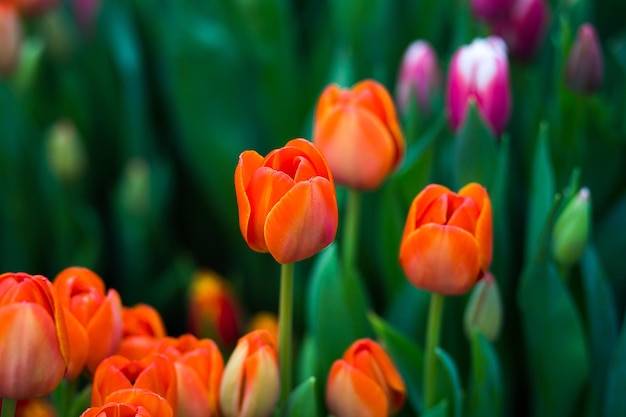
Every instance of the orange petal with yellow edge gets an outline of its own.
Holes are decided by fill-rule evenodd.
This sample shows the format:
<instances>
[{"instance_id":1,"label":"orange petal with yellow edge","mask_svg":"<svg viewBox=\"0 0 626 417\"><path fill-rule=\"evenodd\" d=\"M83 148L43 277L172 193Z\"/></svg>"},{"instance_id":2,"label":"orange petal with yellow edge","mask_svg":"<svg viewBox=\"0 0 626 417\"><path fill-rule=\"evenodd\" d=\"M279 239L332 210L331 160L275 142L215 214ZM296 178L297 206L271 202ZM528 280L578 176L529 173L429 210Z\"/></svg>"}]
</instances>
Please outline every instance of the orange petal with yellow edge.
<instances>
[{"instance_id":1,"label":"orange petal with yellow edge","mask_svg":"<svg viewBox=\"0 0 626 417\"><path fill-rule=\"evenodd\" d=\"M322 250L334 240L336 234L338 222L338 211L335 190L327 180L321 177L316 177L309 181L299 182L273 207L266 220L264 233L268 249L277 262L282 264L294 262L310 257Z\"/></svg>"},{"instance_id":2,"label":"orange petal with yellow edge","mask_svg":"<svg viewBox=\"0 0 626 417\"><path fill-rule=\"evenodd\" d=\"M447 295L458 295L466 293L475 283L479 277L480 271L478 243L472 235L460 228L430 224L422 227L405 237L402 241L400 249L400 262L410 282L417 287L429 291Z\"/></svg>"},{"instance_id":3,"label":"orange petal with yellow edge","mask_svg":"<svg viewBox=\"0 0 626 417\"><path fill-rule=\"evenodd\" d=\"M243 396L239 415L244 416L251 416L270 415L273 409L275 408L279 398L280 389L278 365L276 359L276 352L271 346L263 346L245 360L244 369L244 379L245 383Z\"/></svg>"},{"instance_id":4,"label":"orange petal with yellow edge","mask_svg":"<svg viewBox=\"0 0 626 417\"><path fill-rule=\"evenodd\" d=\"M336 360L331 368L328 378L326 390L326 403L331 414L337 417L388 417L388 400L382 388L374 381L354 367L343 360Z\"/></svg>"}]
</instances>

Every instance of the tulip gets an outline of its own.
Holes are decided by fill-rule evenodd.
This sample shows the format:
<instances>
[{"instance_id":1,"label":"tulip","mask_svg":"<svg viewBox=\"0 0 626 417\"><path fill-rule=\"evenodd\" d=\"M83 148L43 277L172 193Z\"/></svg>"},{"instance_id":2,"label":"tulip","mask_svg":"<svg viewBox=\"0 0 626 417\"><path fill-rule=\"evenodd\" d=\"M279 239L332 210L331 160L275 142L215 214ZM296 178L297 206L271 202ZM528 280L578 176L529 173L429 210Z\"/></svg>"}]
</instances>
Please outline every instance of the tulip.
<instances>
[{"instance_id":1,"label":"tulip","mask_svg":"<svg viewBox=\"0 0 626 417\"><path fill-rule=\"evenodd\" d=\"M211 271L200 271L195 274L190 287L188 307L188 323L190 332L199 337L213 339L226 348L232 348L236 342L240 334L241 310L238 302L228 283L217 274Z\"/></svg>"},{"instance_id":2,"label":"tulip","mask_svg":"<svg viewBox=\"0 0 626 417\"><path fill-rule=\"evenodd\" d=\"M552 243L553 256L560 265L566 266L570 266L576 263L581 257L583 253L590 233L591 211L591 195L589 189L584 187L570 200L556 220L553 228Z\"/></svg>"},{"instance_id":3,"label":"tulip","mask_svg":"<svg viewBox=\"0 0 626 417\"><path fill-rule=\"evenodd\" d=\"M384 86L373 80L366 80L356 84L350 89L341 89L337 84L332 84L325 88L318 101L315 113L313 140L325 156L337 183L359 190L374 190L401 164L405 151L405 141L397 117L393 101Z\"/></svg>"},{"instance_id":4,"label":"tulip","mask_svg":"<svg viewBox=\"0 0 626 417\"><path fill-rule=\"evenodd\" d=\"M247 331L250 332L263 329L271 333L273 337L277 340L279 339L279 329L278 318L275 314L268 312L259 312L253 316L249 323L248 322Z\"/></svg>"},{"instance_id":5,"label":"tulip","mask_svg":"<svg viewBox=\"0 0 626 417\"><path fill-rule=\"evenodd\" d=\"M516 0L471 0L470 6L473 13L480 19L489 22L494 22L506 17L510 12Z\"/></svg>"},{"instance_id":6,"label":"tulip","mask_svg":"<svg viewBox=\"0 0 626 417\"><path fill-rule=\"evenodd\" d=\"M326 388L326 403L331 414L336 417L360 417L364 416L377 417L385 417L391 415L400 410L404 403L406 396L406 389L402 378L387 354L379 344L369 339L361 339L354 342L346 351L341 359L334 362L329 373Z\"/></svg>"},{"instance_id":7,"label":"tulip","mask_svg":"<svg viewBox=\"0 0 626 417\"><path fill-rule=\"evenodd\" d=\"M126 358L138 360L151 353L154 349L159 340L166 336L166 330L160 315L152 306L140 303L132 307L123 307L122 311L123 331L117 354Z\"/></svg>"},{"instance_id":8,"label":"tulip","mask_svg":"<svg viewBox=\"0 0 626 417\"><path fill-rule=\"evenodd\" d=\"M577 32L576 38L568 56L565 75L565 79L569 87L574 91L581 93L590 93L599 89L602 83L603 77L603 61L601 49L596 31L592 24L587 23L580 26Z\"/></svg>"},{"instance_id":9,"label":"tulip","mask_svg":"<svg viewBox=\"0 0 626 417\"><path fill-rule=\"evenodd\" d=\"M399 108L403 111L407 111L411 97L415 98L420 111L429 113L431 105L431 98L435 91L439 90L441 83L441 73L438 62L436 53L430 44L427 41L419 40L412 43L407 49L403 57L396 90L396 95Z\"/></svg>"},{"instance_id":10,"label":"tulip","mask_svg":"<svg viewBox=\"0 0 626 417\"><path fill-rule=\"evenodd\" d=\"M410 207L401 241L399 259L402 267L410 282L417 287L432 292L447 295L457 295L466 293L489 269L492 256L492 216L490 199L485 189L477 183L471 183L462 188L457 194L443 186L431 184L416 196Z\"/></svg>"},{"instance_id":11,"label":"tulip","mask_svg":"<svg viewBox=\"0 0 626 417\"><path fill-rule=\"evenodd\" d=\"M0 398L16 400L43 396L49 394L58 386L66 371L69 359L68 338L63 308L57 299L55 291L51 283L44 276L21 273L5 273L0 276Z\"/></svg>"},{"instance_id":12,"label":"tulip","mask_svg":"<svg viewBox=\"0 0 626 417\"><path fill-rule=\"evenodd\" d=\"M19 59L22 34L21 25L18 12L11 3L0 3L0 76L6 76L12 73L18 63Z\"/></svg>"},{"instance_id":13,"label":"tulip","mask_svg":"<svg viewBox=\"0 0 626 417\"><path fill-rule=\"evenodd\" d=\"M131 360L118 355L111 356L101 362L96 371L93 379L91 403L92 407L100 407L109 402L122 402L113 400L111 395L117 392L134 388L147 390L155 393L165 398L174 411L178 405L176 371L173 363L167 356L160 354L152 354L140 360Z\"/></svg>"},{"instance_id":14,"label":"tulip","mask_svg":"<svg viewBox=\"0 0 626 417\"><path fill-rule=\"evenodd\" d=\"M464 329L469 338L474 330L478 330L483 334L485 338L491 341L495 341L500 333L502 321L502 304L501 295L496 281L491 273L487 273L484 278L477 283L472 292L465 310L464 319Z\"/></svg>"},{"instance_id":15,"label":"tulip","mask_svg":"<svg viewBox=\"0 0 626 417\"><path fill-rule=\"evenodd\" d=\"M513 58L523 60L527 60L531 59L541 45L545 37L546 31L550 18L549 8L547 3L543 0L516 0L510 11L508 16L498 21L492 25L492 33L502 38L507 45L508 51Z\"/></svg>"},{"instance_id":16,"label":"tulip","mask_svg":"<svg viewBox=\"0 0 626 417\"><path fill-rule=\"evenodd\" d=\"M464 46L457 50L452 58L448 74L448 81L446 98L448 118L453 129L457 130L463 123L466 115L470 99L475 100L480 114L489 127L498 135L504 130L509 119L512 104L509 81L509 71L505 45L501 38L495 37L490 37L486 39L476 39L469 45Z\"/></svg>"},{"instance_id":17,"label":"tulip","mask_svg":"<svg viewBox=\"0 0 626 417\"><path fill-rule=\"evenodd\" d=\"M251 249L260 252L269 252L278 263L285 264L309 258L329 245L335 238L338 221L338 212L334 182L326 161L315 145L303 139L295 139L288 142L285 147L272 151L264 158L255 151L246 151L241 154L235 173L235 187L239 212L239 222L242 235Z\"/></svg>"},{"instance_id":18,"label":"tulip","mask_svg":"<svg viewBox=\"0 0 626 417\"><path fill-rule=\"evenodd\" d=\"M47 139L46 153L48 164L52 173L60 182L67 183L71 183L81 178L85 168L86 162L85 150L74 124L68 120L61 120L54 124Z\"/></svg>"},{"instance_id":19,"label":"tulip","mask_svg":"<svg viewBox=\"0 0 626 417\"><path fill-rule=\"evenodd\" d=\"M173 409L165 398L149 390L132 388L117 391L109 396L109 401L105 404L101 406L91 407L84 412L80 417L174 417Z\"/></svg>"},{"instance_id":20,"label":"tulip","mask_svg":"<svg viewBox=\"0 0 626 417\"><path fill-rule=\"evenodd\" d=\"M44 398L30 398L17 401L15 411L15 417L57 417L56 409ZM0 398L0 410L2 410L2 401Z\"/></svg>"},{"instance_id":21,"label":"tulip","mask_svg":"<svg viewBox=\"0 0 626 417\"><path fill-rule=\"evenodd\" d=\"M176 339L168 337L161 340L156 348L156 352L166 355L174 364L177 376L178 408L177 417L202 417L219 415L219 388L223 371L223 359L217 345L212 340L206 339L197 340L193 335L185 334Z\"/></svg>"},{"instance_id":22,"label":"tulip","mask_svg":"<svg viewBox=\"0 0 626 417\"><path fill-rule=\"evenodd\" d=\"M280 385L276 341L270 333L264 330L257 330L240 338L224 370L220 390L220 406L223 417L266 417L272 414L278 401L280 393Z\"/></svg>"},{"instance_id":23,"label":"tulip","mask_svg":"<svg viewBox=\"0 0 626 417\"><path fill-rule=\"evenodd\" d=\"M88 372L92 374L100 362L116 352L122 335L122 306L119 294L111 288L105 294L105 284L99 276L89 269L80 267L69 267L58 274L53 283L57 292L59 301L65 309L65 314L70 342L70 358L66 378L71 381L76 379L85 367Z\"/></svg>"}]
</instances>

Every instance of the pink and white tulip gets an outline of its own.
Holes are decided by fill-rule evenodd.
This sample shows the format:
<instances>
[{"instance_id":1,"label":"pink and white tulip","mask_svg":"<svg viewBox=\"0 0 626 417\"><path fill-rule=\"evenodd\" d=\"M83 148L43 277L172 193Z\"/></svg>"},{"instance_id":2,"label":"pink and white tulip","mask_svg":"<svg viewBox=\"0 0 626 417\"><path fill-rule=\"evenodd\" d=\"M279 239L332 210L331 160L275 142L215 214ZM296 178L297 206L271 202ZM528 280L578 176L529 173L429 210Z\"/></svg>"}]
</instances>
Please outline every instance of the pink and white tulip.
<instances>
[{"instance_id":1,"label":"pink and white tulip","mask_svg":"<svg viewBox=\"0 0 626 417\"><path fill-rule=\"evenodd\" d=\"M436 53L432 46L427 41L421 40L417 40L410 44L403 57L396 88L396 98L399 108L403 111L407 111L412 96L415 99L421 112L430 112L431 100L434 92L440 88L441 84L441 73Z\"/></svg>"}]
</instances>

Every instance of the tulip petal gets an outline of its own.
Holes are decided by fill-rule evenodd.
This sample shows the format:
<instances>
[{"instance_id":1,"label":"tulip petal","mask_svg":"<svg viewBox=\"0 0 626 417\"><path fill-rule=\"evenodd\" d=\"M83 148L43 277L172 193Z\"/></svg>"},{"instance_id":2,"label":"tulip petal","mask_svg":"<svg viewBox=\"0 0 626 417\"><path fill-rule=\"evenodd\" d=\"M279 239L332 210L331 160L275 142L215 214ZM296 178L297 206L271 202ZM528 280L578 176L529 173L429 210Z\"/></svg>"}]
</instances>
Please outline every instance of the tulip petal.
<instances>
[{"instance_id":1,"label":"tulip petal","mask_svg":"<svg viewBox=\"0 0 626 417\"><path fill-rule=\"evenodd\" d=\"M145 389L131 388L119 390L111 394L106 398L106 402L125 403L138 407L142 407L149 411L149 415L152 417L173 417L174 414L173 409L165 398L158 394Z\"/></svg>"},{"instance_id":2,"label":"tulip petal","mask_svg":"<svg viewBox=\"0 0 626 417\"><path fill-rule=\"evenodd\" d=\"M321 151L311 142L305 139L297 138L289 141L284 147L293 147L298 149L303 153L313 166L317 175L328 179L332 184L333 182L331 172L326 160Z\"/></svg>"},{"instance_id":3,"label":"tulip petal","mask_svg":"<svg viewBox=\"0 0 626 417\"><path fill-rule=\"evenodd\" d=\"M239 405L242 398L242 385L245 381L243 380L244 366L244 361L248 353L248 346L246 341L240 341L235 349L232 353L225 367L220 387L220 407L224 416L239 416Z\"/></svg>"},{"instance_id":4,"label":"tulip petal","mask_svg":"<svg viewBox=\"0 0 626 417\"><path fill-rule=\"evenodd\" d=\"M118 349L122 334L122 306L120 297L117 291L111 289L108 292L106 299L100 306L86 328L90 343L89 346L89 353L86 366L90 373L94 372L99 363L107 357L112 355Z\"/></svg>"},{"instance_id":5,"label":"tulip petal","mask_svg":"<svg viewBox=\"0 0 626 417\"><path fill-rule=\"evenodd\" d=\"M248 229L251 213L251 205L246 193L246 189L257 169L263 165L263 157L254 151L245 151L240 155L235 172L235 177L234 181L239 214L239 223L241 232L247 242Z\"/></svg>"},{"instance_id":6,"label":"tulip petal","mask_svg":"<svg viewBox=\"0 0 626 417\"><path fill-rule=\"evenodd\" d=\"M403 238L414 231L415 229L424 224L425 214L430 208L434 201L444 194L452 192L447 187L436 184L430 184L421 191L414 199L411 205L403 233Z\"/></svg>"},{"instance_id":7,"label":"tulip petal","mask_svg":"<svg viewBox=\"0 0 626 417\"><path fill-rule=\"evenodd\" d=\"M476 222L480 212L476 203L470 198L465 198L461 196L454 196L452 204L457 206L452 209L452 214L446 224L449 226L455 226L467 231L473 235L475 231Z\"/></svg>"},{"instance_id":8,"label":"tulip petal","mask_svg":"<svg viewBox=\"0 0 626 417\"><path fill-rule=\"evenodd\" d=\"M67 380L72 381L76 379L83 371L89 351L89 337L84 327L67 308L65 312L65 317L69 342L69 349L70 359L68 365L66 376L65 376Z\"/></svg>"},{"instance_id":9,"label":"tulip petal","mask_svg":"<svg viewBox=\"0 0 626 417\"><path fill-rule=\"evenodd\" d=\"M265 226L265 239L269 251L280 264L295 262L310 257L325 248L334 240L337 228L338 218L338 211L335 190L327 180L321 177L316 177L309 181L297 183L272 209L268 215Z\"/></svg>"},{"instance_id":10,"label":"tulip petal","mask_svg":"<svg viewBox=\"0 0 626 417\"><path fill-rule=\"evenodd\" d=\"M400 253L400 262L409 280L417 287L429 291L447 295L458 295L467 292L480 276L481 270L479 262L479 249L477 240L469 233L456 227L429 224L421 227L401 241Z\"/></svg>"},{"instance_id":11,"label":"tulip petal","mask_svg":"<svg viewBox=\"0 0 626 417\"><path fill-rule=\"evenodd\" d=\"M334 362L329 374L326 390L326 401L329 411L334 415L340 417L388 417L388 401L386 396L382 389L378 384L363 373L343 360L339 360Z\"/></svg>"},{"instance_id":12,"label":"tulip petal","mask_svg":"<svg viewBox=\"0 0 626 417\"><path fill-rule=\"evenodd\" d=\"M239 416L242 417L253 417L270 416L278 401L280 392L278 367L276 361L276 354L272 347L266 345L262 347L246 359L244 367L245 390ZM262 411L266 411L265 415Z\"/></svg>"},{"instance_id":13,"label":"tulip petal","mask_svg":"<svg viewBox=\"0 0 626 417\"><path fill-rule=\"evenodd\" d=\"M316 107L315 116L315 121L323 119L327 114L338 102L341 91L340 87L334 83L327 86L322 92L320 96Z\"/></svg>"},{"instance_id":14,"label":"tulip petal","mask_svg":"<svg viewBox=\"0 0 626 417\"><path fill-rule=\"evenodd\" d=\"M490 199L486 189L479 184L475 183L470 183L464 187L459 191L459 195L470 197L477 205L480 211L477 219L474 233L480 249L480 264L484 274L488 271L492 260L493 246L493 230L492 209Z\"/></svg>"},{"instance_id":15,"label":"tulip petal","mask_svg":"<svg viewBox=\"0 0 626 417\"><path fill-rule=\"evenodd\" d=\"M182 363L175 363L177 377L178 405L177 417L204 417L213 415L209 402L210 394L205 383L199 378L199 374L192 368Z\"/></svg>"}]
</instances>

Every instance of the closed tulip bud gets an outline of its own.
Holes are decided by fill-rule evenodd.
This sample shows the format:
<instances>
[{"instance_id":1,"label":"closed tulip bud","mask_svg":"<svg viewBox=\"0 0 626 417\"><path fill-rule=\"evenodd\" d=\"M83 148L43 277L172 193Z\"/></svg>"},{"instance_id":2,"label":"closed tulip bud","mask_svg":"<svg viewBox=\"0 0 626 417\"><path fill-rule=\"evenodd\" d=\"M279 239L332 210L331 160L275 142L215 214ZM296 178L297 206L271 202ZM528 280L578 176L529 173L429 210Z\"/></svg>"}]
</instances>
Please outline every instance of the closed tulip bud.
<instances>
[{"instance_id":1,"label":"closed tulip bud","mask_svg":"<svg viewBox=\"0 0 626 417\"><path fill-rule=\"evenodd\" d=\"M596 31L592 24L587 23L580 26L577 32L576 38L568 56L565 75L565 79L569 87L574 91L581 93L590 93L599 89L603 80L604 67L601 49Z\"/></svg>"},{"instance_id":2,"label":"closed tulip bud","mask_svg":"<svg viewBox=\"0 0 626 417\"><path fill-rule=\"evenodd\" d=\"M264 157L253 151L246 151L241 154L235 173L235 187L239 212L239 223L242 234L250 248L259 252L269 252L278 263L285 264L309 258L327 247L335 238L338 222L338 210L334 182L329 168L321 152L309 141L302 139L295 139L288 142L285 147L273 151Z\"/></svg>"},{"instance_id":3,"label":"closed tulip bud","mask_svg":"<svg viewBox=\"0 0 626 417\"><path fill-rule=\"evenodd\" d=\"M131 159L126 165L124 176L120 185L120 195L122 207L128 214L139 216L146 215L149 209L151 196L150 181L150 168L147 162L143 159Z\"/></svg>"},{"instance_id":4,"label":"closed tulip bud","mask_svg":"<svg viewBox=\"0 0 626 417\"><path fill-rule=\"evenodd\" d=\"M506 17L509 14L512 7L516 0L471 0L470 5L472 12L481 20L489 22L493 22Z\"/></svg>"},{"instance_id":5,"label":"closed tulip bud","mask_svg":"<svg viewBox=\"0 0 626 417\"><path fill-rule=\"evenodd\" d=\"M512 57L521 60L528 60L532 58L541 45L544 39L550 18L550 13L548 4L543 0L516 0L507 17L495 23L492 27L492 33L503 38L507 45L509 53Z\"/></svg>"},{"instance_id":6,"label":"closed tulip bud","mask_svg":"<svg viewBox=\"0 0 626 417\"><path fill-rule=\"evenodd\" d=\"M123 389L115 392L108 396L109 400L105 405L91 407L81 414L81 417L173 417L174 413L171 406L165 398L154 392L144 389L130 388L132 389Z\"/></svg>"},{"instance_id":7,"label":"closed tulip bud","mask_svg":"<svg viewBox=\"0 0 626 417\"><path fill-rule=\"evenodd\" d=\"M404 55L401 66L396 89L396 96L399 108L404 112L407 111L411 98L415 99L420 111L426 113L431 112L431 100L435 91L438 91L441 86L441 74L436 53L430 44L427 41L419 40L412 43L407 49Z\"/></svg>"},{"instance_id":8,"label":"closed tulip bud","mask_svg":"<svg viewBox=\"0 0 626 417\"><path fill-rule=\"evenodd\" d=\"M73 123L67 119L56 123L53 127L47 139L47 156L48 164L54 176L60 181L64 183L72 183L81 177L84 171L86 161L86 157L84 147Z\"/></svg>"},{"instance_id":9,"label":"closed tulip bud","mask_svg":"<svg viewBox=\"0 0 626 417\"><path fill-rule=\"evenodd\" d=\"M0 76L6 76L12 73L18 64L22 37L22 30L18 12L14 6L10 3L0 3Z\"/></svg>"},{"instance_id":10,"label":"closed tulip bud","mask_svg":"<svg viewBox=\"0 0 626 417\"><path fill-rule=\"evenodd\" d=\"M366 80L356 84L350 89L342 89L334 84L328 86L322 93L318 101L315 113L313 140L325 156L335 179L340 184L354 189L371 190L378 188L381 184L400 164L404 156L406 144L397 117L393 101L386 88L374 80Z\"/></svg>"},{"instance_id":11,"label":"closed tulip bud","mask_svg":"<svg viewBox=\"0 0 626 417\"><path fill-rule=\"evenodd\" d=\"M589 234L591 215L591 196L588 188L582 188L566 205L554 224L552 239L552 243L553 255L557 262L565 266L571 266L579 260L585 248Z\"/></svg>"},{"instance_id":12,"label":"closed tulip bud","mask_svg":"<svg viewBox=\"0 0 626 417\"><path fill-rule=\"evenodd\" d=\"M63 308L57 299L55 291L51 283L44 276L22 273L5 273L0 276L0 398L17 400L47 395L57 387L66 372L69 357L67 332Z\"/></svg>"},{"instance_id":13,"label":"closed tulip bud","mask_svg":"<svg viewBox=\"0 0 626 417\"><path fill-rule=\"evenodd\" d=\"M490 200L486 190L480 184L472 183L462 188L457 194L440 185L431 184L416 196L410 207L401 242L399 258L402 267L409 281L416 287L432 292L447 295L460 295L470 290L478 280L482 278L489 269L492 257L492 213Z\"/></svg>"},{"instance_id":14,"label":"closed tulip bud","mask_svg":"<svg viewBox=\"0 0 626 417\"><path fill-rule=\"evenodd\" d=\"M162 338L166 336L166 330L162 319L159 313L151 306L144 304L138 304L133 307L122 307L122 318L123 326L122 337L116 354L130 359L139 360L153 352L157 344Z\"/></svg>"},{"instance_id":15,"label":"closed tulip bud","mask_svg":"<svg viewBox=\"0 0 626 417\"><path fill-rule=\"evenodd\" d=\"M85 368L92 375L100 362L116 352L122 335L122 307L119 294L113 289L105 290L105 284L99 276L89 269L80 267L69 267L58 274L53 283L56 289L60 303L64 306L70 344L70 360L66 377L69 381L76 379Z\"/></svg>"},{"instance_id":16,"label":"closed tulip bud","mask_svg":"<svg viewBox=\"0 0 626 417\"><path fill-rule=\"evenodd\" d=\"M470 337L473 331L477 330L483 334L485 338L491 341L495 341L500 333L502 321L502 304L501 295L496 281L491 273L487 273L475 286L472 292L465 310L464 319L464 325L467 337Z\"/></svg>"},{"instance_id":17,"label":"closed tulip bud","mask_svg":"<svg viewBox=\"0 0 626 417\"><path fill-rule=\"evenodd\" d=\"M164 354L173 362L176 369L177 379L178 404L177 417L206 417L219 415L219 388L223 371L223 358L216 344L212 340L204 339L199 340L190 334L186 334L176 339L168 337L161 340L156 348L156 352Z\"/></svg>"},{"instance_id":18,"label":"closed tulip bud","mask_svg":"<svg viewBox=\"0 0 626 417\"><path fill-rule=\"evenodd\" d=\"M404 403L406 396L405 384L390 358L380 345L369 339L361 339L356 341L349 347L340 360L335 361L329 373L326 388L326 403L331 414L336 417L359 417L363 416L378 417L385 417L393 414L400 410Z\"/></svg>"},{"instance_id":19,"label":"closed tulip bud","mask_svg":"<svg viewBox=\"0 0 626 417\"><path fill-rule=\"evenodd\" d=\"M259 330L247 334L241 338L231 355L224 370L220 390L220 407L223 417L268 417L274 412L280 393L280 385L276 341L270 333L264 330Z\"/></svg>"},{"instance_id":20,"label":"closed tulip bud","mask_svg":"<svg viewBox=\"0 0 626 417\"><path fill-rule=\"evenodd\" d=\"M239 304L233 292L226 281L213 271L198 271L194 276L189 290L188 313L188 319L189 331L198 337L216 340L222 346L229 349L235 344L240 335L241 311Z\"/></svg>"},{"instance_id":21,"label":"closed tulip bud","mask_svg":"<svg viewBox=\"0 0 626 417\"><path fill-rule=\"evenodd\" d=\"M118 392L131 389L144 389L155 393L165 398L172 408L176 411L178 405L177 386L177 374L173 363L167 356L160 354L153 354L137 361L128 359L118 355L110 356L100 363L94 375L92 389L91 403L92 407L100 407L109 402L119 402L110 396Z\"/></svg>"},{"instance_id":22,"label":"closed tulip bud","mask_svg":"<svg viewBox=\"0 0 626 417\"><path fill-rule=\"evenodd\" d=\"M463 46L456 51L450 63L446 96L448 119L455 132L464 122L468 109L470 100L475 100L479 113L483 119L496 135L501 134L506 127L510 116L512 104L508 62L505 43L499 37L490 37L486 39L475 39L471 44Z\"/></svg>"}]
</instances>

